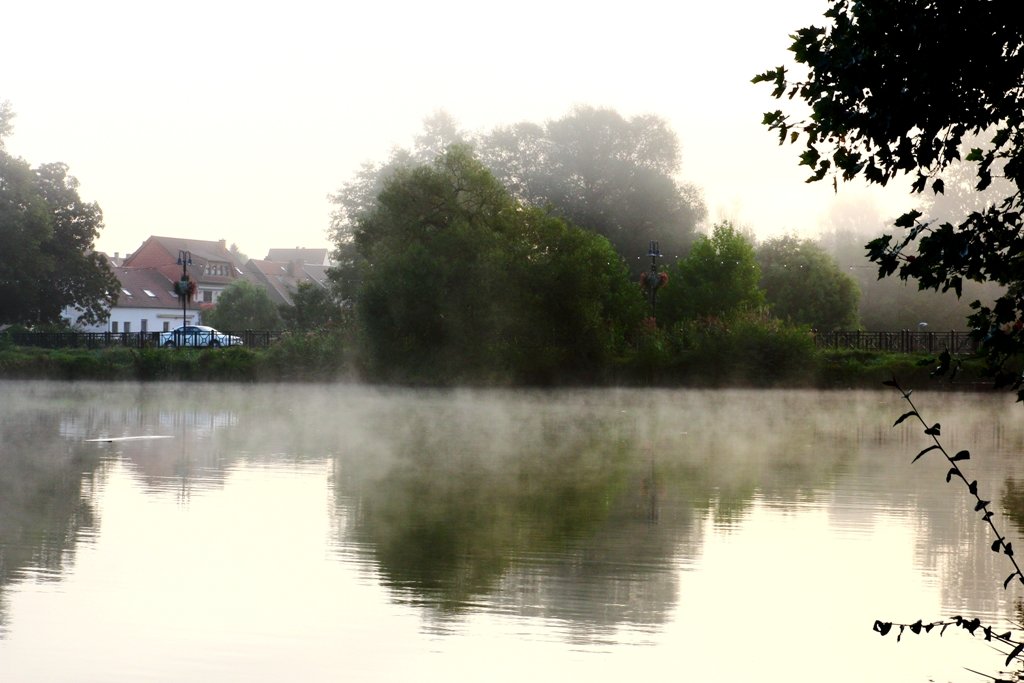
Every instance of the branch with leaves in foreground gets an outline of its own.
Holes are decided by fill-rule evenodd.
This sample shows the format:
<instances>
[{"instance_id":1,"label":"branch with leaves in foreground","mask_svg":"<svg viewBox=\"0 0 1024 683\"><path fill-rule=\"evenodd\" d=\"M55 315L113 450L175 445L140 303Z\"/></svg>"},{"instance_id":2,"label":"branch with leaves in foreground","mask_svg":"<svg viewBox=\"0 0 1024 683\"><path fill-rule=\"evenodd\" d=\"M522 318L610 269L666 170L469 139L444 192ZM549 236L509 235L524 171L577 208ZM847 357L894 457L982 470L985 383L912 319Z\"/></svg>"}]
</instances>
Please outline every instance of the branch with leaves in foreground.
<instances>
[{"instance_id":1,"label":"branch with leaves in foreground","mask_svg":"<svg viewBox=\"0 0 1024 683\"><path fill-rule=\"evenodd\" d=\"M995 537L990 550L1004 554L1014 569L1003 582L1004 591L1015 579L1024 585L1024 574L1014 554L1013 546L999 530L993 520L993 513L989 508L991 501L983 499L980 494L977 480L970 480L960 463L970 460L970 454L966 449L950 455L939 440L941 429L940 423L930 425L923 419L911 398L912 390L904 390L894 378L883 383L897 389L911 409L900 416L894 423L893 428L909 419L916 419L925 428L924 433L931 437L933 443L918 453L911 462L915 463L925 455L934 452L941 454L951 464L945 482L950 483L955 479L963 482L975 500L974 511L982 513L982 519L991 529ZM991 626L983 625L979 619L957 616L950 619L925 623L921 620L911 624L876 621L872 629L884 637L896 629L898 642L907 630L914 634L929 633L938 628L941 636L950 625L962 628L972 635L982 634L985 640L998 642L1010 647L1005 663L1007 667L1015 658L1023 661L1024 642L1013 637L1012 632L996 633ZM992 679L999 682L1004 679Z\"/></svg>"}]
</instances>

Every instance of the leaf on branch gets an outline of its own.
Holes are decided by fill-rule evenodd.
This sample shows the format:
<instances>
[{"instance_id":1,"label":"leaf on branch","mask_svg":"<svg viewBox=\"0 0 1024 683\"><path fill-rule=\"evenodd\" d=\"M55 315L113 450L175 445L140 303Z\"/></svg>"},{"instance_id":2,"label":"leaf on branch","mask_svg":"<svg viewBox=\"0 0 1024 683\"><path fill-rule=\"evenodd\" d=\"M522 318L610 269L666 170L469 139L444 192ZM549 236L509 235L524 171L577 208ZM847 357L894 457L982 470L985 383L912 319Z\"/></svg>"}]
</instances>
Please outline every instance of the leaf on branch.
<instances>
[{"instance_id":1,"label":"leaf on branch","mask_svg":"<svg viewBox=\"0 0 1024 683\"><path fill-rule=\"evenodd\" d=\"M1001 537L992 542L991 549L994 552L998 552L1001 546L1004 539Z\"/></svg>"},{"instance_id":2,"label":"leaf on branch","mask_svg":"<svg viewBox=\"0 0 1024 683\"><path fill-rule=\"evenodd\" d=\"M925 434L933 436L940 436L940 424L936 422L933 426L925 430Z\"/></svg>"},{"instance_id":3,"label":"leaf on branch","mask_svg":"<svg viewBox=\"0 0 1024 683\"><path fill-rule=\"evenodd\" d=\"M975 511L980 511L985 508L989 505L991 501L988 501L979 499L975 507Z\"/></svg>"},{"instance_id":4,"label":"leaf on branch","mask_svg":"<svg viewBox=\"0 0 1024 683\"><path fill-rule=\"evenodd\" d=\"M893 426L894 427L898 425L907 419L911 417L918 416L918 413L915 411L910 411L900 416L894 423Z\"/></svg>"},{"instance_id":5,"label":"leaf on branch","mask_svg":"<svg viewBox=\"0 0 1024 683\"><path fill-rule=\"evenodd\" d=\"M913 624L909 627L911 631L915 634L920 634L923 626L922 620L919 620Z\"/></svg>"},{"instance_id":6,"label":"leaf on branch","mask_svg":"<svg viewBox=\"0 0 1024 683\"><path fill-rule=\"evenodd\" d=\"M876 620L872 629L877 632L883 636L887 635L890 631L892 627L892 622L886 622L884 623L879 620Z\"/></svg>"},{"instance_id":7,"label":"leaf on branch","mask_svg":"<svg viewBox=\"0 0 1024 683\"><path fill-rule=\"evenodd\" d=\"M1005 664L1008 666L1012 660L1018 656L1024 649L1024 643L1018 643L1008 655Z\"/></svg>"},{"instance_id":8,"label":"leaf on branch","mask_svg":"<svg viewBox=\"0 0 1024 683\"><path fill-rule=\"evenodd\" d=\"M988 521L992 518L993 514L991 511L986 511L985 515L982 516L983 521Z\"/></svg>"},{"instance_id":9,"label":"leaf on branch","mask_svg":"<svg viewBox=\"0 0 1024 683\"><path fill-rule=\"evenodd\" d=\"M1012 542L1009 542L1004 544L1004 552L1007 556L1012 557L1014 553L1013 554Z\"/></svg>"},{"instance_id":10,"label":"leaf on branch","mask_svg":"<svg viewBox=\"0 0 1024 683\"><path fill-rule=\"evenodd\" d=\"M946 478L946 482L949 484L953 476L958 476L962 478L962 475L957 467L953 466L947 473Z\"/></svg>"},{"instance_id":11,"label":"leaf on branch","mask_svg":"<svg viewBox=\"0 0 1024 683\"><path fill-rule=\"evenodd\" d=\"M978 491L978 482L979 481L975 480L970 483L968 487L969 491L972 495L977 495Z\"/></svg>"},{"instance_id":12,"label":"leaf on branch","mask_svg":"<svg viewBox=\"0 0 1024 683\"><path fill-rule=\"evenodd\" d=\"M1004 582L1004 589L1005 591L1008 587L1010 583L1018 574L1019 573L1015 572L1009 575Z\"/></svg>"},{"instance_id":13,"label":"leaf on branch","mask_svg":"<svg viewBox=\"0 0 1024 683\"><path fill-rule=\"evenodd\" d=\"M928 452L939 448L939 445L933 445L922 450L913 460L912 463L917 461L921 457Z\"/></svg>"},{"instance_id":14,"label":"leaf on branch","mask_svg":"<svg viewBox=\"0 0 1024 683\"><path fill-rule=\"evenodd\" d=\"M952 456L951 461L955 462L964 460L968 460L971 456L967 450L962 450Z\"/></svg>"}]
</instances>

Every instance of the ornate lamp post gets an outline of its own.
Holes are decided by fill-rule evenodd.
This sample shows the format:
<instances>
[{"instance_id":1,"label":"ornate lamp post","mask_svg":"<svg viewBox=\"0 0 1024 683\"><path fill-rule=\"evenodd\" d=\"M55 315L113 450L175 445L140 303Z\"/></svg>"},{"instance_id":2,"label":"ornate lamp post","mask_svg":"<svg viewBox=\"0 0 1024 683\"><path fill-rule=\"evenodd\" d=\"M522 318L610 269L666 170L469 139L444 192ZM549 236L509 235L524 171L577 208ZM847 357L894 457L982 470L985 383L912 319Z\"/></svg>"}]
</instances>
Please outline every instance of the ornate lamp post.
<instances>
[{"instance_id":1,"label":"ornate lamp post","mask_svg":"<svg viewBox=\"0 0 1024 683\"><path fill-rule=\"evenodd\" d=\"M186 250L179 250L177 264L182 266L182 273L181 278L176 289L178 295L182 302L183 312L183 328L187 323L187 302L192 293L191 283L187 271L187 266L192 264L190 251Z\"/></svg>"},{"instance_id":2,"label":"ornate lamp post","mask_svg":"<svg viewBox=\"0 0 1024 683\"><path fill-rule=\"evenodd\" d=\"M651 307L651 313L653 319L655 315L656 301L657 290L668 281L668 274L663 272L659 273L657 269L657 261L662 255L657 241L651 240L649 243L649 248L648 255L651 259L650 271L641 274L641 285L648 294Z\"/></svg>"}]
</instances>

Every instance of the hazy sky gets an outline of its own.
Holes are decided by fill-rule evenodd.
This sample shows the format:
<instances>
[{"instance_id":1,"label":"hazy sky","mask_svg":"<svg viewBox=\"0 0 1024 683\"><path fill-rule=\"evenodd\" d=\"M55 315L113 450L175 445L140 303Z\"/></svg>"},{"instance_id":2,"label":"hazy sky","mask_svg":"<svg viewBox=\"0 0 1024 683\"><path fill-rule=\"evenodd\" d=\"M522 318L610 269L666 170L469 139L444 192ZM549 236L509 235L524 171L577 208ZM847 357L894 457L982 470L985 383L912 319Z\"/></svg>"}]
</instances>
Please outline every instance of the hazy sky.
<instances>
[{"instance_id":1,"label":"hazy sky","mask_svg":"<svg viewBox=\"0 0 1024 683\"><path fill-rule=\"evenodd\" d=\"M703 188L712 221L728 218L764 237L793 232L816 235L834 199L830 183L805 184L796 146L781 146L760 122L763 111L777 107L767 85L750 85L752 75L787 61L791 31L822 20L825 0L723 0L699 3L638 0L628 3L534 0L498 4L455 0L428 2L220 2L213 0L164 3L58 0L7 4L0 53L0 100L9 100L17 116L7 150L34 164L63 160L79 180L82 198L100 203L107 224L96 245L105 252L130 252L151 234L225 240L258 259L271 247L328 247L329 194L346 182L363 162L384 160L394 146L408 146L428 115L443 108L470 132L525 120L539 122L565 115L575 103L614 108L625 116L653 113L669 121L682 143L681 178ZM904 188L873 192L850 185L840 188L840 201L857 206L876 204L883 214L894 215L911 201Z\"/></svg>"}]
</instances>

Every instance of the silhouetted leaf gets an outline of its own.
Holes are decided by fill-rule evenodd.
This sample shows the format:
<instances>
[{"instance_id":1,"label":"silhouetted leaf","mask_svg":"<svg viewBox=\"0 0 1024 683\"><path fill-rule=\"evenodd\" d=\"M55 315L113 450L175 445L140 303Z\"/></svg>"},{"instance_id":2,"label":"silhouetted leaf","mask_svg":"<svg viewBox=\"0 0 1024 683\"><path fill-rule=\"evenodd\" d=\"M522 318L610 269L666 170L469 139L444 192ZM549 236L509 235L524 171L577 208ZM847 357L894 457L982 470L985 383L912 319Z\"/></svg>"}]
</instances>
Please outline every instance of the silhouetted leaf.
<instances>
[{"instance_id":1,"label":"silhouetted leaf","mask_svg":"<svg viewBox=\"0 0 1024 683\"><path fill-rule=\"evenodd\" d=\"M921 457L928 452L936 449L941 448L937 445L933 445L922 450L913 460L912 463L917 461Z\"/></svg>"},{"instance_id":2,"label":"silhouetted leaf","mask_svg":"<svg viewBox=\"0 0 1024 683\"><path fill-rule=\"evenodd\" d=\"M892 622L886 622L884 623L878 620L876 620L872 629L877 632L883 636L887 635L890 631L892 627Z\"/></svg>"},{"instance_id":3,"label":"silhouetted leaf","mask_svg":"<svg viewBox=\"0 0 1024 683\"><path fill-rule=\"evenodd\" d=\"M975 511L980 511L985 508L989 505L991 501L988 501L979 499L975 507Z\"/></svg>"},{"instance_id":4,"label":"silhouetted leaf","mask_svg":"<svg viewBox=\"0 0 1024 683\"><path fill-rule=\"evenodd\" d=\"M972 495L977 495L978 489L978 483L976 479L970 483L968 487L969 491Z\"/></svg>"},{"instance_id":5,"label":"silhouetted leaf","mask_svg":"<svg viewBox=\"0 0 1024 683\"><path fill-rule=\"evenodd\" d=\"M946 476L946 482L949 483L953 476L963 477L957 467L953 466L948 472Z\"/></svg>"},{"instance_id":6,"label":"silhouetted leaf","mask_svg":"<svg viewBox=\"0 0 1024 683\"><path fill-rule=\"evenodd\" d=\"M893 426L894 427L898 425L907 419L911 417L918 416L918 413L915 411L910 411L900 416L894 423Z\"/></svg>"},{"instance_id":7,"label":"silhouetted leaf","mask_svg":"<svg viewBox=\"0 0 1024 683\"><path fill-rule=\"evenodd\" d=\"M971 457L967 450L962 450L958 452L958 453L951 457L951 461L955 462L958 461L967 460Z\"/></svg>"},{"instance_id":8,"label":"silhouetted leaf","mask_svg":"<svg viewBox=\"0 0 1024 683\"><path fill-rule=\"evenodd\" d=\"M983 521L988 521L992 518L993 514L991 511L986 511L986 513L982 516Z\"/></svg>"},{"instance_id":9,"label":"silhouetted leaf","mask_svg":"<svg viewBox=\"0 0 1024 683\"><path fill-rule=\"evenodd\" d=\"M1002 544L1003 540L1002 538L997 538L991 545L991 550L994 552L999 552L1000 548Z\"/></svg>"},{"instance_id":10,"label":"silhouetted leaf","mask_svg":"<svg viewBox=\"0 0 1024 683\"><path fill-rule=\"evenodd\" d=\"M933 436L940 436L940 424L936 423L931 427L925 430L925 434Z\"/></svg>"},{"instance_id":11,"label":"silhouetted leaf","mask_svg":"<svg viewBox=\"0 0 1024 683\"><path fill-rule=\"evenodd\" d=\"M1017 576L1017 572L1014 572L1009 575L1004 582L1004 589L1005 591L1008 587L1009 583Z\"/></svg>"},{"instance_id":12,"label":"silhouetted leaf","mask_svg":"<svg viewBox=\"0 0 1024 683\"><path fill-rule=\"evenodd\" d=\"M1004 543L1004 551L1007 556L1012 557L1014 553L1012 546L1012 542Z\"/></svg>"},{"instance_id":13,"label":"silhouetted leaf","mask_svg":"<svg viewBox=\"0 0 1024 683\"><path fill-rule=\"evenodd\" d=\"M911 631L915 634L919 634L923 626L922 621L918 619L918 621L911 625L910 626Z\"/></svg>"},{"instance_id":14,"label":"silhouetted leaf","mask_svg":"<svg viewBox=\"0 0 1024 683\"><path fill-rule=\"evenodd\" d=\"M1018 643L1008 655L1004 665L1008 666L1012 660L1018 656L1024 649L1024 643Z\"/></svg>"}]
</instances>

